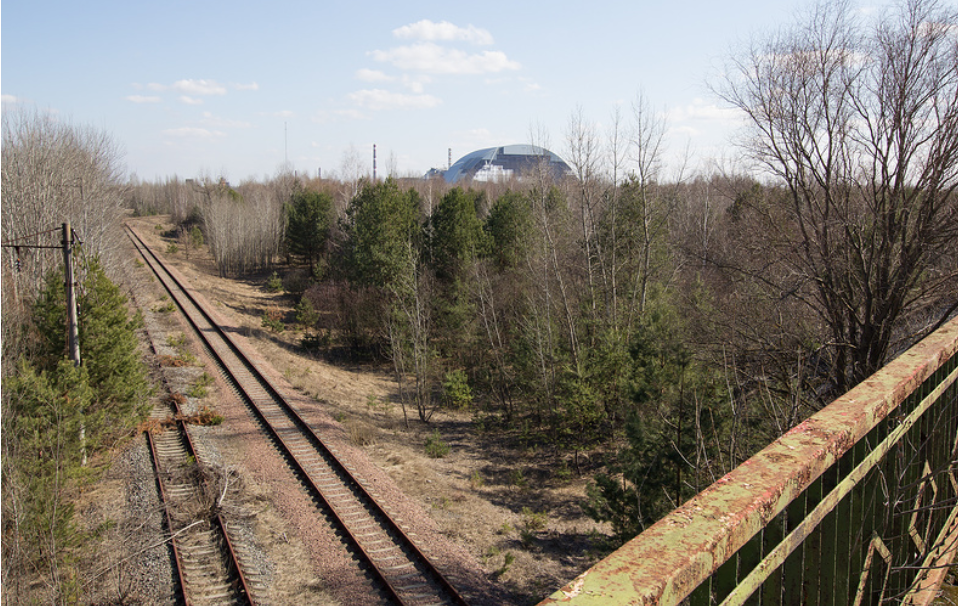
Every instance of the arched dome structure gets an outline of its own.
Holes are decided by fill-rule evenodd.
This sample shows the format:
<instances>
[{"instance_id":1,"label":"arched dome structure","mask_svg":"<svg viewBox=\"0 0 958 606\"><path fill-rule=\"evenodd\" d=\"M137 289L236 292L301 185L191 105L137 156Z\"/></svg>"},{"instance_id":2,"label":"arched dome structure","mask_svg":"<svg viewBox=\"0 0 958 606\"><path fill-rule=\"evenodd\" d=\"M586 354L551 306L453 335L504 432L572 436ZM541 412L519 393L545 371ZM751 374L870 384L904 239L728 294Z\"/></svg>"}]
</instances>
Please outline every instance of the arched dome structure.
<instances>
[{"instance_id":1,"label":"arched dome structure","mask_svg":"<svg viewBox=\"0 0 958 606\"><path fill-rule=\"evenodd\" d=\"M463 156L453 164L442 174L447 183L456 183L464 179L471 179L475 181L493 181L518 176L545 161L553 173L557 177L572 173L571 169L559 156L544 148L527 144L519 144L481 149Z\"/></svg>"}]
</instances>

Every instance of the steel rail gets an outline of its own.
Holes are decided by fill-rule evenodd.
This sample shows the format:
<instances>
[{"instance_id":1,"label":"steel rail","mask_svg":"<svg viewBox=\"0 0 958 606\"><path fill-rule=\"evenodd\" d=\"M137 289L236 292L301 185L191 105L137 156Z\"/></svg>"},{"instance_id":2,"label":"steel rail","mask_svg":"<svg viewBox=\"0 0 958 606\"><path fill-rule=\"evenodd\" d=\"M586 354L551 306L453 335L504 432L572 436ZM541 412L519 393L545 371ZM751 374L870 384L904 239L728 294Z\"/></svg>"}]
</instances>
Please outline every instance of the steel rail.
<instances>
[{"instance_id":1,"label":"steel rail","mask_svg":"<svg viewBox=\"0 0 958 606\"><path fill-rule=\"evenodd\" d=\"M165 484L162 478L162 472L156 447L152 434L148 430L147 436L158 494L162 505L164 517L170 536L169 542L173 553L173 565L175 569L175 576L184 600L188 602L187 593L187 583L184 577L182 562L169 505Z\"/></svg>"},{"instance_id":2,"label":"steel rail","mask_svg":"<svg viewBox=\"0 0 958 606\"><path fill-rule=\"evenodd\" d=\"M162 469L161 458L153 432L147 431L147 437L159 493L170 535L170 542L174 557L176 573L184 600L188 604L192 603L191 591L195 589L185 577L183 550L178 541L170 509L170 496L163 477L167 470ZM243 570L227 531L225 522L217 512L211 520L218 537L223 539L227 574L237 577L225 579L227 586L237 581L242 602L251 606L256 606ZM170 402L177 429L177 438L181 438L187 457L193 457L197 464L202 464L186 426L181 417L181 412L176 401Z\"/></svg>"},{"instance_id":3,"label":"steel rail","mask_svg":"<svg viewBox=\"0 0 958 606\"><path fill-rule=\"evenodd\" d=\"M127 226L136 247L203 340L274 440L309 491L323 502L352 547L360 553L383 588L397 602L404 605L416 604L430 592L420 593L432 582L441 600L462 606L467 606L467 602L366 487L364 481L353 474L349 467L286 399L257 366L179 280L167 270L163 262L131 227ZM396 555L377 556L393 548L378 546L384 541L369 524L380 527L382 533L408 560L404 563L386 566L386 560L395 560L401 557ZM292 423L292 427L278 427L282 416ZM311 448L304 450L297 440L305 440ZM315 471L318 465L329 466L329 471ZM372 536L376 549L372 549L368 536ZM319 455L317 460L309 460L311 455ZM333 484L323 484L324 480L334 480ZM278 407L278 411L267 410L272 406Z\"/></svg>"}]
</instances>

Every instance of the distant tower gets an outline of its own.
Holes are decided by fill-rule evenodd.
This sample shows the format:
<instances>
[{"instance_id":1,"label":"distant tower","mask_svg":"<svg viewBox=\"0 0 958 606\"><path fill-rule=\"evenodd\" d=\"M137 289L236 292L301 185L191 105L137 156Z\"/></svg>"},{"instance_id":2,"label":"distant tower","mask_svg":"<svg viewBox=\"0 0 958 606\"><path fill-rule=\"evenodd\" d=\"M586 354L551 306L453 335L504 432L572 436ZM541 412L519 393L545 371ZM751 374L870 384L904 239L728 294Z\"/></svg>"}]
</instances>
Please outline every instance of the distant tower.
<instances>
[{"instance_id":1,"label":"distant tower","mask_svg":"<svg viewBox=\"0 0 958 606\"><path fill-rule=\"evenodd\" d=\"M376 150L376 146L374 143L373 148L373 182L376 182L377 178L377 167Z\"/></svg>"},{"instance_id":2,"label":"distant tower","mask_svg":"<svg viewBox=\"0 0 958 606\"><path fill-rule=\"evenodd\" d=\"M447 171L450 167L451 169L452 161L452 152L451 148L452 147L448 148L448 152Z\"/></svg>"}]
</instances>

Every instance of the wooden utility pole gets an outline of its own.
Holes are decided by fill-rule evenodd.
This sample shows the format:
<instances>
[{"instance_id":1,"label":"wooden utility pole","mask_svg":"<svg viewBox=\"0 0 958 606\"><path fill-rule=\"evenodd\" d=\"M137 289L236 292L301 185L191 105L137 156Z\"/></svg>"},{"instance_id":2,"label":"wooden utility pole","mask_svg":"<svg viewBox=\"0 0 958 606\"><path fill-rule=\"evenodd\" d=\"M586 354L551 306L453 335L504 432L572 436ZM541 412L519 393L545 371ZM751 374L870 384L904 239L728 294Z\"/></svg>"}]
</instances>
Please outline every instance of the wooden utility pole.
<instances>
[{"instance_id":1,"label":"wooden utility pole","mask_svg":"<svg viewBox=\"0 0 958 606\"><path fill-rule=\"evenodd\" d=\"M72 259L73 234L69 223L62 223L62 247L64 259L65 284L67 309L67 340L69 355L75 366L80 367L80 354L78 332L78 323L75 284Z\"/></svg>"}]
</instances>

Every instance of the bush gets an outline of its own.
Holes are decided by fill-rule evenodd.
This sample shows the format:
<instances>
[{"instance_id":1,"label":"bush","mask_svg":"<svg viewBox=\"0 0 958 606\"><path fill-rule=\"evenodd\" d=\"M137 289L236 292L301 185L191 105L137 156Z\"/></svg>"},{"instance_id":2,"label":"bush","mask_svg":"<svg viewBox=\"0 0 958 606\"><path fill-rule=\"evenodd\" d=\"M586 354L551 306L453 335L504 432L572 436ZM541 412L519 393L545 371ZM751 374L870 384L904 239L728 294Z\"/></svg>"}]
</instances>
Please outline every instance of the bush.
<instances>
[{"instance_id":1,"label":"bush","mask_svg":"<svg viewBox=\"0 0 958 606\"><path fill-rule=\"evenodd\" d=\"M296 321L305 329L314 328L319 320L319 314L315 309L309 297L303 296L295 308L296 316Z\"/></svg>"},{"instance_id":2,"label":"bush","mask_svg":"<svg viewBox=\"0 0 958 606\"><path fill-rule=\"evenodd\" d=\"M545 529L547 525L548 517L545 512L536 512L527 507L523 507L521 511L520 540L524 546L529 547L537 533Z\"/></svg>"},{"instance_id":3,"label":"bush","mask_svg":"<svg viewBox=\"0 0 958 606\"><path fill-rule=\"evenodd\" d=\"M431 436L427 437L425 444L425 453L431 458L442 458L449 453L450 449L449 445L442 440L438 429L435 429Z\"/></svg>"},{"instance_id":4,"label":"bush","mask_svg":"<svg viewBox=\"0 0 958 606\"><path fill-rule=\"evenodd\" d=\"M282 320L282 313L278 310L266 310L262 317L262 326L269 329L274 332L280 333L285 330L285 325Z\"/></svg>"},{"instance_id":5,"label":"bush","mask_svg":"<svg viewBox=\"0 0 958 606\"><path fill-rule=\"evenodd\" d=\"M270 292L282 292L284 288L282 279L277 272L274 271L268 279L266 283L266 289Z\"/></svg>"},{"instance_id":6,"label":"bush","mask_svg":"<svg viewBox=\"0 0 958 606\"><path fill-rule=\"evenodd\" d=\"M456 370L446 373L442 385L443 399L448 406L463 409L467 408L472 404L473 397L465 371L461 370Z\"/></svg>"}]
</instances>

